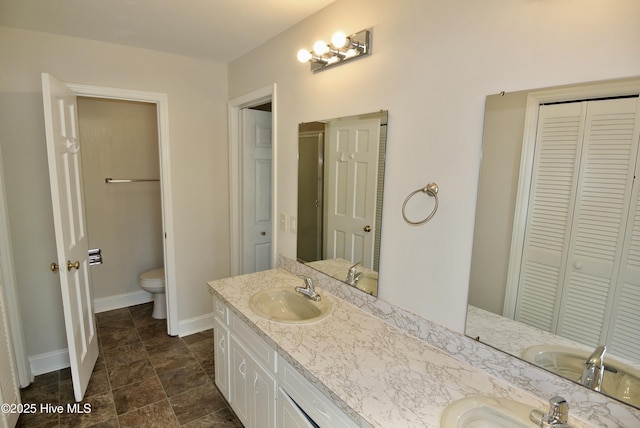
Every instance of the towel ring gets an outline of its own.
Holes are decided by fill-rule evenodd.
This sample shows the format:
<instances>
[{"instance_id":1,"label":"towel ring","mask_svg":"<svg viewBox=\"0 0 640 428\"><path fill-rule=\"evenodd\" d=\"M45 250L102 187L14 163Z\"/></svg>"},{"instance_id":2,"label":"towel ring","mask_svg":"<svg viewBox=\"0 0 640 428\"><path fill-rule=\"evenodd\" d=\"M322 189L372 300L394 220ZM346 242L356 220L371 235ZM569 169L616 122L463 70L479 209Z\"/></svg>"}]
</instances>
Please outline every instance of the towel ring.
<instances>
[{"instance_id":1,"label":"towel ring","mask_svg":"<svg viewBox=\"0 0 640 428\"><path fill-rule=\"evenodd\" d=\"M419 225L428 222L435 214L438 208L438 198L437 194L439 190L438 185L432 182L426 186L415 191L409 194L405 200L402 207L402 214L404 219L407 223L415 225ZM413 221L408 219L405 211L406 205L411 198L416 194L420 192L425 193L435 198L435 204L434 208L430 214L424 219L420 221Z\"/></svg>"}]
</instances>

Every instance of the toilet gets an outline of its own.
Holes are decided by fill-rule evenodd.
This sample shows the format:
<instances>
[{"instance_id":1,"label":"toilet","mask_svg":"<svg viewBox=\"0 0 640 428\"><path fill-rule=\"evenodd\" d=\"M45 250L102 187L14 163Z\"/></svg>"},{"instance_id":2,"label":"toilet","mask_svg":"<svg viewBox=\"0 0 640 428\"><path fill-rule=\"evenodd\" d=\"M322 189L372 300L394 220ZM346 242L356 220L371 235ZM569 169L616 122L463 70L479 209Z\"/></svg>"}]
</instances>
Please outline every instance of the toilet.
<instances>
[{"instance_id":1,"label":"toilet","mask_svg":"<svg viewBox=\"0 0 640 428\"><path fill-rule=\"evenodd\" d=\"M141 288L148 292L153 294L154 302L152 316L155 319L167 319L166 309L165 278L164 268L158 268L156 269L142 273L139 277L139 284Z\"/></svg>"}]
</instances>

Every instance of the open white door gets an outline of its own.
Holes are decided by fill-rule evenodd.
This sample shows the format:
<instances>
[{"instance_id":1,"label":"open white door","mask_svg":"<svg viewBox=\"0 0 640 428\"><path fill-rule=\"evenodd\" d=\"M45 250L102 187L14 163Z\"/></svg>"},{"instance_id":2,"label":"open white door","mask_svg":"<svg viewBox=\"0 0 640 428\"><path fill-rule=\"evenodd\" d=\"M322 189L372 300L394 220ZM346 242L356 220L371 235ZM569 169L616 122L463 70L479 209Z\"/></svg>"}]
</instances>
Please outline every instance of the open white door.
<instances>
[{"instance_id":1,"label":"open white door","mask_svg":"<svg viewBox=\"0 0 640 428\"><path fill-rule=\"evenodd\" d=\"M243 182L242 186L243 202L243 264L242 273L250 273L271 269L272 237L272 160L272 113L244 108L242 112L243 134Z\"/></svg>"},{"instance_id":2,"label":"open white door","mask_svg":"<svg viewBox=\"0 0 640 428\"><path fill-rule=\"evenodd\" d=\"M92 302L92 291L88 266L88 249L83 198L80 147L78 139L76 98L75 93L51 76L43 72L42 81L45 126L57 254L66 331L75 399L81 401L85 392L98 355L98 344Z\"/></svg>"},{"instance_id":3,"label":"open white door","mask_svg":"<svg viewBox=\"0 0 640 428\"><path fill-rule=\"evenodd\" d=\"M329 140L326 147L327 183L325 187L326 215L325 235L326 233L325 259L343 258L353 262L361 262L364 267L373 269L374 259L375 216L379 144L380 138L380 118L365 120L333 120L329 122L328 130Z\"/></svg>"}]
</instances>

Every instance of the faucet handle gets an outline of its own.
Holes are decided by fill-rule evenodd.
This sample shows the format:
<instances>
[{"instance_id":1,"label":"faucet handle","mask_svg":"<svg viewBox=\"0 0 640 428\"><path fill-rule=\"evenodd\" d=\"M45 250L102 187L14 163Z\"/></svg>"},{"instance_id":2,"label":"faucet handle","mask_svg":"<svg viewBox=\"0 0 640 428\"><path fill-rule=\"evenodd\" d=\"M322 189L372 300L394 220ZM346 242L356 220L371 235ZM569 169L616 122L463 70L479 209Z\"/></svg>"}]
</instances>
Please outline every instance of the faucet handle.
<instances>
[{"instance_id":1,"label":"faucet handle","mask_svg":"<svg viewBox=\"0 0 640 428\"><path fill-rule=\"evenodd\" d=\"M313 281L309 276L303 275L296 275L299 277L303 280L307 289L313 289Z\"/></svg>"},{"instance_id":2,"label":"faucet handle","mask_svg":"<svg viewBox=\"0 0 640 428\"><path fill-rule=\"evenodd\" d=\"M560 396L553 396L549 401L550 406L549 411L549 417L550 419L559 423L565 424L568 422L569 406L567 400Z\"/></svg>"}]
</instances>

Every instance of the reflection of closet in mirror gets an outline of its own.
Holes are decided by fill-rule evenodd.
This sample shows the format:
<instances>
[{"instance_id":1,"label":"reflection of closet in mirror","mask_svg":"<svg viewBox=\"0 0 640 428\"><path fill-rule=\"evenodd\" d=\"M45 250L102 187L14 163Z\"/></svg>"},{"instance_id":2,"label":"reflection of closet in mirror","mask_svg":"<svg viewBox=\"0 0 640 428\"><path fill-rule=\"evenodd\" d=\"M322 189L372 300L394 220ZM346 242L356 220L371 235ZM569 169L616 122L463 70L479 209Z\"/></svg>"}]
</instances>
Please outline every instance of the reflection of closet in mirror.
<instances>
[{"instance_id":1,"label":"reflection of closet in mirror","mask_svg":"<svg viewBox=\"0 0 640 428\"><path fill-rule=\"evenodd\" d=\"M640 211L637 188L632 192L636 170L640 129L640 112L638 97L584 101L540 106L525 231L523 251L519 259L519 279L514 319L591 346L606 343L613 354L631 358L640 353L640 314L637 310L640 305Z\"/></svg>"}]
</instances>

